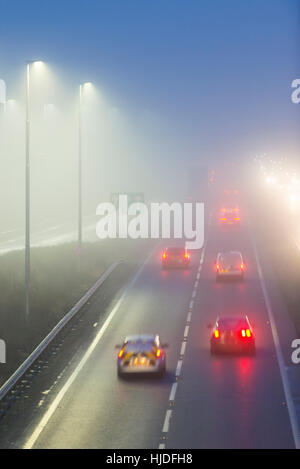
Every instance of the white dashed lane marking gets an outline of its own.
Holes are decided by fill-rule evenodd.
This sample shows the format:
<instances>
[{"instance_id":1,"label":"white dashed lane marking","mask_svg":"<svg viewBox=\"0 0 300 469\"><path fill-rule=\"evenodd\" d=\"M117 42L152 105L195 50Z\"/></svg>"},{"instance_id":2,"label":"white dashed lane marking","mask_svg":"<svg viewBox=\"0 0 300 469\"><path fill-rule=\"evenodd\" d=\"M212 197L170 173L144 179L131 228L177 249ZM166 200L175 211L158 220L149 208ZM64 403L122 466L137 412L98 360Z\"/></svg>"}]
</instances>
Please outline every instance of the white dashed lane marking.
<instances>
[{"instance_id":1,"label":"white dashed lane marking","mask_svg":"<svg viewBox=\"0 0 300 469\"><path fill-rule=\"evenodd\" d=\"M179 360L177 364L176 373L175 373L177 377L180 376L182 365L183 361L181 360Z\"/></svg>"},{"instance_id":2,"label":"white dashed lane marking","mask_svg":"<svg viewBox=\"0 0 300 469\"><path fill-rule=\"evenodd\" d=\"M167 433L169 429L170 417L171 419L172 414L172 410L170 409L168 409L166 413L165 419L162 431L163 433Z\"/></svg>"},{"instance_id":3,"label":"white dashed lane marking","mask_svg":"<svg viewBox=\"0 0 300 469\"><path fill-rule=\"evenodd\" d=\"M189 333L189 324L191 321L192 315L192 311L199 284L200 274L202 267L204 256L205 247L204 247L201 254L200 261L194 286L189 305L189 311L188 311L186 323L184 331L184 339L181 345L180 354L180 359L178 360L175 375L177 381L180 375L183 363L183 358L185 354L187 341L187 337ZM168 409L166 412L165 418L162 430L162 440L166 440L166 436L165 434L169 432L170 421L172 414L172 409ZM172 385L169 397L169 405L173 406L177 389L178 383L176 380ZM160 449L166 449L166 444L161 442L158 447Z\"/></svg>"},{"instance_id":4,"label":"white dashed lane marking","mask_svg":"<svg viewBox=\"0 0 300 469\"><path fill-rule=\"evenodd\" d=\"M170 394L169 399L169 401L174 401L177 388L177 382L173 383Z\"/></svg>"}]
</instances>

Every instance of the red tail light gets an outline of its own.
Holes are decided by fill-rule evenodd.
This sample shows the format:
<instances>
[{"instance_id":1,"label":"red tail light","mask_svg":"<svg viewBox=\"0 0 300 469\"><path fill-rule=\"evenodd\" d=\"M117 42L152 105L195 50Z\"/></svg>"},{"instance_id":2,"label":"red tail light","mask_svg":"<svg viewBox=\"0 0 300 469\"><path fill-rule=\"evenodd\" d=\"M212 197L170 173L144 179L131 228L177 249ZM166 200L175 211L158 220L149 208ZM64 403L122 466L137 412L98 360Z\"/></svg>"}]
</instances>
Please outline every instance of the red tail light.
<instances>
[{"instance_id":1,"label":"red tail light","mask_svg":"<svg viewBox=\"0 0 300 469\"><path fill-rule=\"evenodd\" d=\"M123 358L122 357L124 353L124 350L123 349L121 350L120 351L118 355L119 358Z\"/></svg>"},{"instance_id":2,"label":"red tail light","mask_svg":"<svg viewBox=\"0 0 300 469\"><path fill-rule=\"evenodd\" d=\"M184 258L187 259L191 258L189 257L191 256L187 253L189 252L185 252Z\"/></svg>"},{"instance_id":3,"label":"red tail light","mask_svg":"<svg viewBox=\"0 0 300 469\"><path fill-rule=\"evenodd\" d=\"M218 263L216 266L216 270L218 271L220 269L220 265Z\"/></svg>"},{"instance_id":4,"label":"red tail light","mask_svg":"<svg viewBox=\"0 0 300 469\"><path fill-rule=\"evenodd\" d=\"M243 272L244 268L244 266L243 262L240 266L240 268Z\"/></svg>"},{"instance_id":5,"label":"red tail light","mask_svg":"<svg viewBox=\"0 0 300 469\"><path fill-rule=\"evenodd\" d=\"M156 352L156 357L159 358L160 357L162 352L161 353L161 349L158 349Z\"/></svg>"},{"instance_id":6,"label":"red tail light","mask_svg":"<svg viewBox=\"0 0 300 469\"><path fill-rule=\"evenodd\" d=\"M166 252L164 252L162 256L164 260L165 258L166 260Z\"/></svg>"},{"instance_id":7,"label":"red tail light","mask_svg":"<svg viewBox=\"0 0 300 469\"><path fill-rule=\"evenodd\" d=\"M222 221L226 221L228 219L226 217L222 217L220 220Z\"/></svg>"},{"instance_id":8,"label":"red tail light","mask_svg":"<svg viewBox=\"0 0 300 469\"><path fill-rule=\"evenodd\" d=\"M251 338L252 336L250 329L243 329L241 332L242 337L245 338Z\"/></svg>"},{"instance_id":9,"label":"red tail light","mask_svg":"<svg viewBox=\"0 0 300 469\"><path fill-rule=\"evenodd\" d=\"M220 333L218 329L217 328L214 332L214 338L218 339L220 337Z\"/></svg>"},{"instance_id":10,"label":"red tail light","mask_svg":"<svg viewBox=\"0 0 300 469\"><path fill-rule=\"evenodd\" d=\"M240 219L240 217L235 217L234 219L235 221L239 221Z\"/></svg>"}]
</instances>

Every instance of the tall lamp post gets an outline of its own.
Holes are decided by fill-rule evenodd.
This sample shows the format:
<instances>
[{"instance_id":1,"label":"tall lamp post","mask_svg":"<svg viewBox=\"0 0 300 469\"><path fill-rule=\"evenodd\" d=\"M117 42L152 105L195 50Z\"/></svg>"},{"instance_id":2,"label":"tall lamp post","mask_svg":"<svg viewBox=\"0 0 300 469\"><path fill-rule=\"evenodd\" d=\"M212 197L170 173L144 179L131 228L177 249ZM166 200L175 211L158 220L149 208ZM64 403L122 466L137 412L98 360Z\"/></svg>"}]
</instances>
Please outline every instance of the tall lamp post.
<instances>
[{"instance_id":1,"label":"tall lamp post","mask_svg":"<svg viewBox=\"0 0 300 469\"><path fill-rule=\"evenodd\" d=\"M78 133L78 254L80 259L82 247L82 126L82 111L83 105L84 89L92 83L87 82L80 85L79 90L79 110Z\"/></svg>"},{"instance_id":2,"label":"tall lamp post","mask_svg":"<svg viewBox=\"0 0 300 469\"><path fill-rule=\"evenodd\" d=\"M25 314L27 320L30 312L30 69L33 64L41 64L41 61L31 61L27 62L26 71L26 137L25 135L26 143L25 174Z\"/></svg>"}]
</instances>

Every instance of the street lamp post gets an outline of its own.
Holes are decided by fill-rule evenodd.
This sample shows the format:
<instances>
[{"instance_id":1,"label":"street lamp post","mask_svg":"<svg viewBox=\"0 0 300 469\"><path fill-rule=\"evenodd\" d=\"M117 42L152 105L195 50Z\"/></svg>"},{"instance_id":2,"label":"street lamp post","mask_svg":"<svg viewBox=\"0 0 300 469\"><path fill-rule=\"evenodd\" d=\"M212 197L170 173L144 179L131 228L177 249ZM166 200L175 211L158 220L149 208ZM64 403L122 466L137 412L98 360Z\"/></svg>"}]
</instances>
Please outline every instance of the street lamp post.
<instances>
[{"instance_id":1,"label":"street lamp post","mask_svg":"<svg viewBox=\"0 0 300 469\"><path fill-rule=\"evenodd\" d=\"M81 84L79 88L79 111L78 134L78 253L79 257L81 256L82 240L82 105L83 85Z\"/></svg>"},{"instance_id":2,"label":"street lamp post","mask_svg":"<svg viewBox=\"0 0 300 469\"><path fill-rule=\"evenodd\" d=\"M78 132L78 254L80 259L82 247L82 129L83 125L82 124L82 120L83 100L84 90L87 85L91 85L90 81L80 85L79 90L79 109ZM79 265L80 267L80 260Z\"/></svg>"},{"instance_id":3,"label":"street lamp post","mask_svg":"<svg viewBox=\"0 0 300 469\"><path fill-rule=\"evenodd\" d=\"M30 288L30 108L30 67L31 63L29 61L26 68L26 150L25 173L25 313L26 319L28 319L30 306L29 304Z\"/></svg>"},{"instance_id":4,"label":"street lamp post","mask_svg":"<svg viewBox=\"0 0 300 469\"><path fill-rule=\"evenodd\" d=\"M26 133L25 138L26 142L25 144L26 148L25 165L25 316L27 321L30 311L30 68L33 64L42 62L31 61L27 62L26 71Z\"/></svg>"}]
</instances>

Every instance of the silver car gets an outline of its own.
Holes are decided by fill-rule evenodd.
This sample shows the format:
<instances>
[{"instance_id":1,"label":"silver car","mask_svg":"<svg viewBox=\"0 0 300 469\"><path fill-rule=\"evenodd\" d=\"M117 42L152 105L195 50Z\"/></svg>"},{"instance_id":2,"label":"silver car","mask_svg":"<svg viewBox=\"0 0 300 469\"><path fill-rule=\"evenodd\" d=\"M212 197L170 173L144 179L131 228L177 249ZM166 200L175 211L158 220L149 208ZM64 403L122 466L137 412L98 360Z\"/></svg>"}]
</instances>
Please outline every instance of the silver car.
<instances>
[{"instance_id":1,"label":"silver car","mask_svg":"<svg viewBox=\"0 0 300 469\"><path fill-rule=\"evenodd\" d=\"M242 255L239 251L231 251L227 252L222 252L218 253L217 258L215 262L216 270L216 282L223 278L230 278L228 279L236 278L242 280L244 279L245 264Z\"/></svg>"},{"instance_id":2,"label":"silver car","mask_svg":"<svg viewBox=\"0 0 300 469\"><path fill-rule=\"evenodd\" d=\"M138 335L131 335L126 337L122 345L117 345L116 347L119 351L117 359L117 365L118 375L121 376L126 374L147 373L155 374L161 376L165 373L166 367L166 354L165 349L169 344L161 344L160 339L158 335L142 334Z\"/></svg>"}]
</instances>

